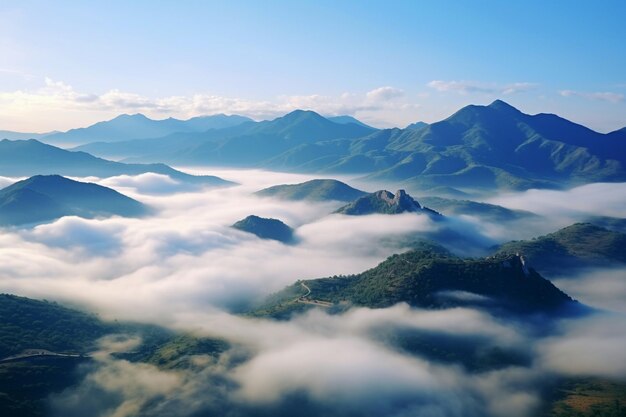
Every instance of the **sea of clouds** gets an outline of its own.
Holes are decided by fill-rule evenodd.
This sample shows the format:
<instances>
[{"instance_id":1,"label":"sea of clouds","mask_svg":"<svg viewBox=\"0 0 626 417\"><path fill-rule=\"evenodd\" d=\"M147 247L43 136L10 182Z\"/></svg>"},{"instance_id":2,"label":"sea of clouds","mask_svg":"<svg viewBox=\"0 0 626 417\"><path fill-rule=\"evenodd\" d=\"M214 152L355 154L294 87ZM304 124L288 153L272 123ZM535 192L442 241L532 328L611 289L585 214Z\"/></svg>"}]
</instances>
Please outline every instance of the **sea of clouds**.
<instances>
[{"instance_id":1,"label":"sea of clouds","mask_svg":"<svg viewBox=\"0 0 626 417\"><path fill-rule=\"evenodd\" d=\"M112 352L126 352L142 342L122 335L103 339L91 365L86 366L81 384L51 398L52 411L59 416L290 416L536 416L550 382L563 375L625 377L626 351L626 289L623 284L626 270L584 270L577 277L563 276L555 282L582 302L600 310L588 317L555 320L549 334L537 332L534 325L468 308L428 311L401 304L383 309L355 308L336 316L317 309L284 321L244 317L236 313L300 279L357 273L373 267L392 254L407 250L405 237L436 237L452 231L460 243L447 246L460 254L486 254L492 244L552 232L592 214L626 218L626 184L595 184L566 191L535 191L497 196L488 202L538 213L542 218L493 225L477 217L457 216L438 222L425 215L378 215L355 217L331 214L341 203L292 202L256 197L253 192L270 185L301 182L312 177L254 170L202 170L241 184L220 190L187 186L155 173L92 180L144 202L153 209L149 217L93 219L70 217L32 227L3 229L0 235L0 292L50 299L99 313L105 319L131 320L162 325L176 330L229 341L231 348L216 358L197 356L189 369L169 370L117 358ZM497 347L517 351L529 360L521 364L483 371L471 370L458 363L439 362L399 349L385 336L394 331L426 332L473 342L485 349ZM250 214L280 219L296 229L297 245L259 239L229 226ZM0 178L0 185L9 185L14 179ZM367 184L350 182L370 191Z\"/></svg>"}]
</instances>

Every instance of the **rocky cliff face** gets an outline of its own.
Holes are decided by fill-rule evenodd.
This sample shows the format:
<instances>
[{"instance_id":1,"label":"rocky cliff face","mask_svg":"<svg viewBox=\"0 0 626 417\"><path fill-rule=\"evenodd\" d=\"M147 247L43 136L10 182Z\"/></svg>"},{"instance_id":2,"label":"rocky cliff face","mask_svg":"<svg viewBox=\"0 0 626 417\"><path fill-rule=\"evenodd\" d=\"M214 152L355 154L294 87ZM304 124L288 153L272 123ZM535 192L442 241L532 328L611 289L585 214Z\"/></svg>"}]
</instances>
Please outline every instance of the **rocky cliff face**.
<instances>
[{"instance_id":1,"label":"rocky cliff face","mask_svg":"<svg viewBox=\"0 0 626 417\"><path fill-rule=\"evenodd\" d=\"M403 190L399 190L394 194L385 190L381 190L362 197L347 205L337 210L336 213L351 215L382 214L398 214L408 212L417 212L435 215L440 215L437 212L421 205Z\"/></svg>"}]
</instances>

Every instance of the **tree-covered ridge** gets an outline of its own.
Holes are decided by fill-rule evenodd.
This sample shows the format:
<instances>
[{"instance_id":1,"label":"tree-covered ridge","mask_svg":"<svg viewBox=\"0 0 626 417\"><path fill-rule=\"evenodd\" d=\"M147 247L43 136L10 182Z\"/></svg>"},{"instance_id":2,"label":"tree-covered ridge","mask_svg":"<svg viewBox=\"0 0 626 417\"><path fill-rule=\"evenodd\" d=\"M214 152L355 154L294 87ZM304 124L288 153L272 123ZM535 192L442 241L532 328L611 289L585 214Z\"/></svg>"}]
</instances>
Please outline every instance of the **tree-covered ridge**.
<instances>
[{"instance_id":1,"label":"tree-covered ridge","mask_svg":"<svg viewBox=\"0 0 626 417\"><path fill-rule=\"evenodd\" d=\"M504 244L497 249L497 254L512 254L519 253L524 255L532 266L545 273L561 273L570 268L597 266L609 266L616 263L622 264L626 262L626 234L610 230L588 223L577 223L550 234L525 241L515 241Z\"/></svg>"},{"instance_id":2,"label":"tree-covered ridge","mask_svg":"<svg viewBox=\"0 0 626 417\"><path fill-rule=\"evenodd\" d=\"M500 256L478 259L461 259L443 251L425 250L415 250L402 254L392 256L374 268L359 274L347 276L336 276L298 282L271 296L257 312L277 317L284 317L285 313L301 310L306 307L298 298L306 294L304 286L311 289L307 299L331 303L336 307L353 305L374 308L388 307L400 302L406 302L412 306L424 308L438 308L462 305L480 305L504 308L513 311L552 311L574 304L572 299L532 269L527 268L523 258L516 256Z\"/></svg>"},{"instance_id":3,"label":"tree-covered ridge","mask_svg":"<svg viewBox=\"0 0 626 417\"><path fill-rule=\"evenodd\" d=\"M19 353L26 349L44 349L56 352L63 352L86 353L93 348L93 341L114 330L111 324L106 324L93 315L64 307L54 302L42 301L6 294L0 294L0 359Z\"/></svg>"}]
</instances>

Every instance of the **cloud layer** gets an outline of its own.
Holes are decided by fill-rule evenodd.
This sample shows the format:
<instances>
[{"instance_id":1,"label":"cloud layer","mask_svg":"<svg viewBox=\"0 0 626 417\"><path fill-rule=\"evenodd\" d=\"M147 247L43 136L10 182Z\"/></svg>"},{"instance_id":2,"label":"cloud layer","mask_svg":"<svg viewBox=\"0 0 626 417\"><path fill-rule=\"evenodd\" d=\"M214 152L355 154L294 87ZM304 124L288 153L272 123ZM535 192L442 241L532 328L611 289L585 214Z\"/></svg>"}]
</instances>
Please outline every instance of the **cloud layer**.
<instances>
[{"instance_id":1,"label":"cloud layer","mask_svg":"<svg viewBox=\"0 0 626 417\"><path fill-rule=\"evenodd\" d=\"M159 175L122 176L99 181L154 207L154 215L143 219L83 219L71 216L33 228L3 230L0 239L0 291L40 298L55 299L96 311L105 319L128 319L160 324L181 331L228 341L231 347L218 356L198 355L190 358L188 368L169 370L119 359L112 352L134 350L142 341L122 335L103 339L80 384L52 398L51 407L58 416L104 415L116 417L186 415L277 416L286 415L482 417L535 416L544 394L557 375L586 375L626 378L626 369L610 364L624 361L623 319L614 312L538 325L536 320L515 320L476 309L460 308L432 311L417 309L401 304L383 309L354 308L338 315L316 309L286 321L247 318L234 313L268 294L301 279L361 272L404 248L400 237L431 236L444 230L472 242L497 242L534 232L526 222L492 226L478 218L452 217L441 223L416 214L354 217L329 214L341 203L288 202L256 197L251 193L272 184L303 182L308 176L247 170L196 170L239 182L239 186L218 190L189 189ZM562 192L536 191L499 196L493 200L514 208L529 209L544 216L537 230L552 231L560 224L593 213L624 217L624 184L595 184ZM250 214L278 218L295 228L300 243L290 247L229 228L230 224ZM588 290L599 279L619 285L618 278L603 271L587 271L571 283L597 307L624 311L616 298ZM497 350L507 358L502 364L475 369L465 362ZM436 356L452 346L464 347L464 352ZM467 297L472 295L454 293L446 296Z\"/></svg>"}]
</instances>

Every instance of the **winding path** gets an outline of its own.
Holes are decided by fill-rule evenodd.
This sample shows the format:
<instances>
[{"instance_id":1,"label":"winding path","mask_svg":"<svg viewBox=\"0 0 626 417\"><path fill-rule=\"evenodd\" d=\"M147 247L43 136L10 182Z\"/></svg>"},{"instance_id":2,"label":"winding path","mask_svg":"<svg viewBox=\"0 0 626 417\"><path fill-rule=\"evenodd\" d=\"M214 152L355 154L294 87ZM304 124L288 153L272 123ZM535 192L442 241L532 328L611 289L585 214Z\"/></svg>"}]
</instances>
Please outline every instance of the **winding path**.
<instances>
[{"instance_id":1,"label":"winding path","mask_svg":"<svg viewBox=\"0 0 626 417\"><path fill-rule=\"evenodd\" d=\"M78 354L70 353L59 353L50 351L43 349L28 349L20 353L1 359L0 358L0 363L10 362L30 359L40 357L54 357L73 358L77 358L90 357L87 355Z\"/></svg>"},{"instance_id":2,"label":"winding path","mask_svg":"<svg viewBox=\"0 0 626 417\"><path fill-rule=\"evenodd\" d=\"M297 297L294 301L305 304L313 305L327 308L333 306L333 303L325 301L317 300L307 298L311 295L311 290L304 282L300 282L301 286L307 291L306 294Z\"/></svg>"}]
</instances>

